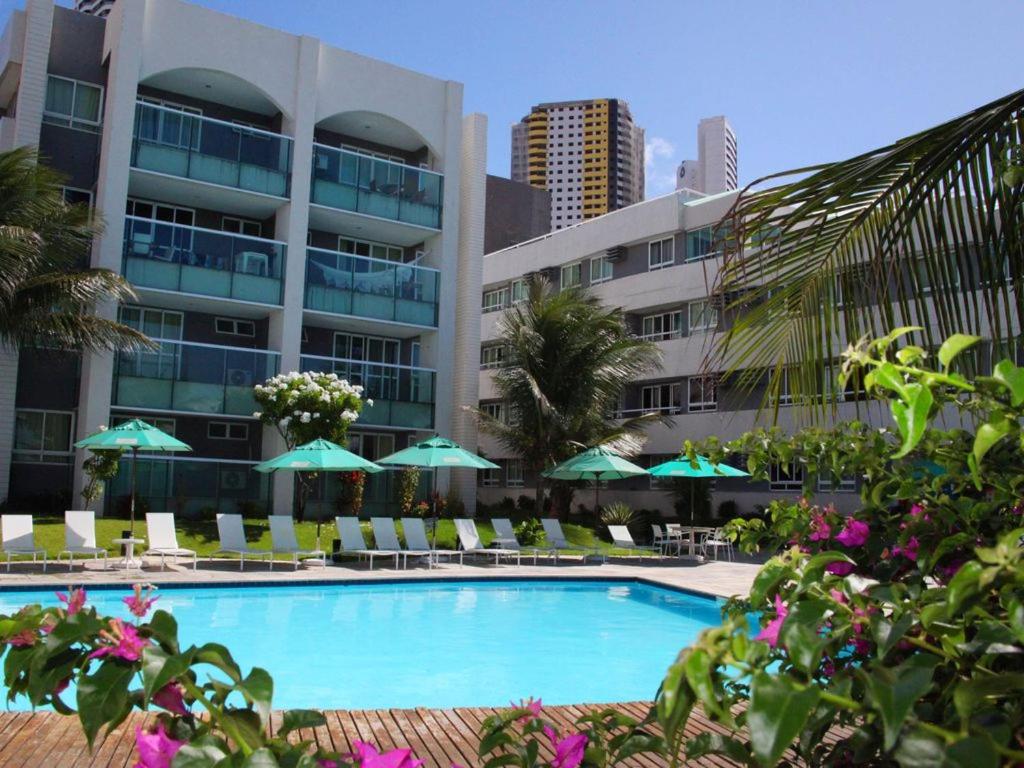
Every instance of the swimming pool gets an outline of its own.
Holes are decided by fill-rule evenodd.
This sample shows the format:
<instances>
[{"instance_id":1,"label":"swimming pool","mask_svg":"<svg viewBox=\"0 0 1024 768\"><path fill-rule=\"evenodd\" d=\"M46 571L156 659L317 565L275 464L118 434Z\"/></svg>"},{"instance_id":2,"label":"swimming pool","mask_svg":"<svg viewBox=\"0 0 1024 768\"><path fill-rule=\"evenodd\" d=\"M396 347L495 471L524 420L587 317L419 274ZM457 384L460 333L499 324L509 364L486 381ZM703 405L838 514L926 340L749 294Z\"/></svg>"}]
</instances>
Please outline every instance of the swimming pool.
<instances>
[{"instance_id":1,"label":"swimming pool","mask_svg":"<svg viewBox=\"0 0 1024 768\"><path fill-rule=\"evenodd\" d=\"M277 586L168 587L160 590L157 606L175 615L183 645L213 641L227 645L244 670L256 665L266 668L275 678L274 708L306 707L348 709L474 706L501 706L532 695L550 704L602 703L653 698L662 677L680 649L692 642L703 628L721 623L719 604L713 599L630 581L517 581L510 580ZM127 589L92 589L87 600L102 613L130 618L121 600ZM29 602L56 603L53 591L0 592L0 613L8 613Z\"/></svg>"}]
</instances>

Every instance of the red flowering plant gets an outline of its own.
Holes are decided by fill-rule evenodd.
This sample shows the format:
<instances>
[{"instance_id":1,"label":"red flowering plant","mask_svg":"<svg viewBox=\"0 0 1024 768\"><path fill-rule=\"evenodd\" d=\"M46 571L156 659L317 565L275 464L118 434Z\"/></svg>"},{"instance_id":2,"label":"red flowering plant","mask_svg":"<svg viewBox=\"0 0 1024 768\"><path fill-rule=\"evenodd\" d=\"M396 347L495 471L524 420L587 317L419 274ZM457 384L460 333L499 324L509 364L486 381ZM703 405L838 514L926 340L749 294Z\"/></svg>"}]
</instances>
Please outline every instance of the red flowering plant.
<instances>
[{"instance_id":1,"label":"red flowering plant","mask_svg":"<svg viewBox=\"0 0 1024 768\"><path fill-rule=\"evenodd\" d=\"M728 602L722 627L705 631L694 646L683 651L665 679L656 705L672 756L720 753L742 764L773 766L797 757L809 765L990 766L1024 764L1024 470L1020 422L1024 414L1024 370L1004 359L986 376L961 374L959 361L980 340L959 334L948 339L933 358L918 346L898 344L911 329L900 329L884 339L853 345L844 356L843 377L858 376L864 383L862 407L889 409L895 427L878 429L856 421L785 435L776 430L757 431L724 445L713 440L692 449L721 462L743 454L754 479L767 480L772 466L801 467L805 497L798 502L773 502L767 520L734 520L729 528L744 550L775 552L758 573L749 597ZM858 509L849 516L811 502L819 478L860 481ZM731 733L687 739L682 731L696 704ZM753 615L759 615L759 632L749 632Z\"/></svg>"}]
</instances>

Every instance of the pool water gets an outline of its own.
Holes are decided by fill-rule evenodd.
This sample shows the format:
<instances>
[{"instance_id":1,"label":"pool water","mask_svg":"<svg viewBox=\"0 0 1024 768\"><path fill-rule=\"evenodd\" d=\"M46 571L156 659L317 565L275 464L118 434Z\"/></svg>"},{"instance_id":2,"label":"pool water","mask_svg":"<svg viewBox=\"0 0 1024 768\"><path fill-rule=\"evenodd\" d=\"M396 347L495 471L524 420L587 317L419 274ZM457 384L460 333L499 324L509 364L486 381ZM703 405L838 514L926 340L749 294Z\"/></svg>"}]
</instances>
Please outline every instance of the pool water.
<instances>
[{"instance_id":1,"label":"pool water","mask_svg":"<svg viewBox=\"0 0 1024 768\"><path fill-rule=\"evenodd\" d=\"M275 679L274 708L327 708L348 709L474 706L501 706L532 695L550 704L601 703L652 698L667 668L703 628L720 623L720 605L713 599L633 582L476 581L329 585L161 588L156 606L174 614L183 646L213 641L227 645L245 672L254 665L266 668ZM87 601L102 613L130 618L121 600L128 590L89 590ZM0 613L8 613L27 603L55 604L53 592L0 592Z\"/></svg>"}]
</instances>

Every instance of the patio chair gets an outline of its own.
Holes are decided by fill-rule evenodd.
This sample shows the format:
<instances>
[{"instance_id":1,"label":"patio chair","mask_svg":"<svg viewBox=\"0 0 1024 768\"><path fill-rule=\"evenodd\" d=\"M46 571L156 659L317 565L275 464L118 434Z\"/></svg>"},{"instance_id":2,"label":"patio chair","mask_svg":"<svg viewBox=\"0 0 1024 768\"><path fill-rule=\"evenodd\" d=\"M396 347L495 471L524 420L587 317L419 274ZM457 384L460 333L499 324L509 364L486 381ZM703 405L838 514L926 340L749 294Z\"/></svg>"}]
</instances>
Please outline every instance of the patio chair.
<instances>
[{"instance_id":1,"label":"patio chair","mask_svg":"<svg viewBox=\"0 0 1024 768\"><path fill-rule=\"evenodd\" d=\"M454 521L460 544L465 554L493 556L496 566L502 557L510 558L515 557L517 566L520 564L521 554L518 549L498 548L490 548L484 547L474 521L470 519L455 519Z\"/></svg>"},{"instance_id":2,"label":"patio chair","mask_svg":"<svg viewBox=\"0 0 1024 768\"><path fill-rule=\"evenodd\" d=\"M165 570L167 557L172 556L176 564L179 556L191 556L193 560L193 571L197 566L197 553L193 550L180 547L177 542L174 513L146 513L146 520L149 548L140 556L157 555L161 560L161 570Z\"/></svg>"},{"instance_id":3,"label":"patio chair","mask_svg":"<svg viewBox=\"0 0 1024 768\"><path fill-rule=\"evenodd\" d=\"M0 516L0 529L2 529L2 550L7 556L7 572L11 571L11 557L22 555L31 555L33 564L37 562L37 556L42 554L43 568L45 573L48 559L46 551L36 546L34 541L33 520L32 515L24 515L8 514Z\"/></svg>"},{"instance_id":4,"label":"patio chair","mask_svg":"<svg viewBox=\"0 0 1024 768\"><path fill-rule=\"evenodd\" d=\"M674 529L670 525L666 525L664 531L659 524L652 524L652 544L661 548L662 552L667 554L673 546L679 554L682 541L682 534L678 527Z\"/></svg>"},{"instance_id":5,"label":"patio chair","mask_svg":"<svg viewBox=\"0 0 1024 768\"><path fill-rule=\"evenodd\" d=\"M104 548L96 547L95 512L87 511L65 511L65 549L58 554L58 566L63 555L68 554L68 571L72 571L74 555L92 556L94 560L102 555L104 571L108 566L108 551Z\"/></svg>"},{"instance_id":6,"label":"patio chair","mask_svg":"<svg viewBox=\"0 0 1024 768\"><path fill-rule=\"evenodd\" d=\"M239 571L244 570L244 561L246 556L253 557L265 557L272 560L273 554L270 550L258 550L250 548L245 537L242 515L236 514L228 514L218 513L216 517L220 547L214 554L237 554L239 558Z\"/></svg>"},{"instance_id":7,"label":"patio chair","mask_svg":"<svg viewBox=\"0 0 1024 768\"><path fill-rule=\"evenodd\" d=\"M608 529L612 539L613 546L617 548L624 549L632 553L637 553L637 557L642 557L644 553L656 553L661 557L665 556L660 546L650 545L639 545L635 543L626 525L610 525Z\"/></svg>"},{"instance_id":8,"label":"patio chair","mask_svg":"<svg viewBox=\"0 0 1024 768\"><path fill-rule=\"evenodd\" d=\"M558 519L554 518L543 518L541 522L544 529L546 538L549 544L555 549L560 552L571 551L582 552L584 562L592 554L603 559L607 558L600 548L580 546L570 543L565 536Z\"/></svg>"},{"instance_id":9,"label":"patio chair","mask_svg":"<svg viewBox=\"0 0 1024 768\"><path fill-rule=\"evenodd\" d=\"M541 547L528 546L524 548L518 541L511 521L506 518L492 518L491 522L494 528L496 536L506 548L533 554L533 564L537 565L539 553L543 552L549 556L553 556L556 564L558 563L558 550L555 546Z\"/></svg>"},{"instance_id":10,"label":"patio chair","mask_svg":"<svg viewBox=\"0 0 1024 768\"><path fill-rule=\"evenodd\" d=\"M294 524L290 515L269 515L269 522L273 554L291 555L295 571L303 560L318 559L322 566L326 567L326 553L320 549L301 549L298 544ZM270 560L270 569L273 569L273 556Z\"/></svg>"},{"instance_id":11,"label":"patio chair","mask_svg":"<svg viewBox=\"0 0 1024 768\"><path fill-rule=\"evenodd\" d=\"M402 548L399 541L393 518L373 517L371 523L376 547L382 551L401 553L403 561L403 568L408 568L408 557L425 557L428 562L428 567L432 566L432 554L429 548L422 549Z\"/></svg>"},{"instance_id":12,"label":"patio chair","mask_svg":"<svg viewBox=\"0 0 1024 768\"><path fill-rule=\"evenodd\" d=\"M341 542L340 554L355 554L360 561L364 557L368 557L370 570L372 570L374 557L394 557L395 567L397 571L400 552L368 548L357 517L351 516L337 516L335 520Z\"/></svg>"},{"instance_id":13,"label":"patio chair","mask_svg":"<svg viewBox=\"0 0 1024 768\"><path fill-rule=\"evenodd\" d=\"M458 557L459 565L463 566L463 554L462 550L439 549L430 546L427 536L423 519L416 517L412 518L405 517L401 518L405 540L408 548L412 550L429 551L434 564L438 563L438 558L442 556L450 560L454 557Z\"/></svg>"},{"instance_id":14,"label":"patio chair","mask_svg":"<svg viewBox=\"0 0 1024 768\"><path fill-rule=\"evenodd\" d=\"M725 549L727 560L732 563L734 556L734 550L732 541L726 537L722 528L716 528L711 532L706 534L700 544L701 553L703 557L707 558L709 548L713 553L713 559L718 560L719 556L718 553L720 549Z\"/></svg>"}]
</instances>

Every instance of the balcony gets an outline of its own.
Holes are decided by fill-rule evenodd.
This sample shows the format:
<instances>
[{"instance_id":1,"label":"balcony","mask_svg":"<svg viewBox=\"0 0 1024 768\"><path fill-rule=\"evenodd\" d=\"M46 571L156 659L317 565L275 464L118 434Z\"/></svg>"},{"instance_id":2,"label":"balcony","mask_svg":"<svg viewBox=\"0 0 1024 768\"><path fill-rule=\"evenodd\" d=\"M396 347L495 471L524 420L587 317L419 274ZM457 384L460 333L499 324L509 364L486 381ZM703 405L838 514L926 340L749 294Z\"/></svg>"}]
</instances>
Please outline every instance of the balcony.
<instances>
[{"instance_id":1,"label":"balcony","mask_svg":"<svg viewBox=\"0 0 1024 768\"><path fill-rule=\"evenodd\" d=\"M305 309L362 318L436 328L438 321L438 298L439 272L435 269L308 247L305 298Z\"/></svg>"},{"instance_id":2,"label":"balcony","mask_svg":"<svg viewBox=\"0 0 1024 768\"><path fill-rule=\"evenodd\" d=\"M289 197L292 150L292 140L282 135L245 125L214 119L178 109L138 101L136 108L131 164L133 168L168 176L204 182L241 191L279 198Z\"/></svg>"},{"instance_id":3,"label":"balcony","mask_svg":"<svg viewBox=\"0 0 1024 768\"><path fill-rule=\"evenodd\" d=\"M276 374L279 366L279 353L268 351L157 339L159 350L117 353L114 361L113 406L136 409L209 414L223 414L250 417L257 408L253 395L253 386Z\"/></svg>"},{"instance_id":4,"label":"balcony","mask_svg":"<svg viewBox=\"0 0 1024 768\"><path fill-rule=\"evenodd\" d=\"M128 216L125 225L123 249L123 275L136 287L147 288L274 305L282 304L282 277L287 246L275 241Z\"/></svg>"},{"instance_id":5,"label":"balcony","mask_svg":"<svg viewBox=\"0 0 1024 768\"><path fill-rule=\"evenodd\" d=\"M411 245L424 239L424 230L440 230L442 220L443 175L429 170L319 144L314 144L311 201L316 206L354 213L388 222L396 222L414 229L403 242L393 233L386 240L397 244ZM324 226L317 221L316 211L310 211L315 226ZM381 237L385 232L376 232L373 236Z\"/></svg>"},{"instance_id":6,"label":"balcony","mask_svg":"<svg viewBox=\"0 0 1024 768\"><path fill-rule=\"evenodd\" d=\"M361 425L432 429L434 425L434 412L436 372L430 369L315 356L301 356L300 363L302 371L334 373L353 384L365 387L363 397L374 400L373 406L365 405L356 424Z\"/></svg>"}]
</instances>

